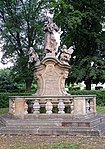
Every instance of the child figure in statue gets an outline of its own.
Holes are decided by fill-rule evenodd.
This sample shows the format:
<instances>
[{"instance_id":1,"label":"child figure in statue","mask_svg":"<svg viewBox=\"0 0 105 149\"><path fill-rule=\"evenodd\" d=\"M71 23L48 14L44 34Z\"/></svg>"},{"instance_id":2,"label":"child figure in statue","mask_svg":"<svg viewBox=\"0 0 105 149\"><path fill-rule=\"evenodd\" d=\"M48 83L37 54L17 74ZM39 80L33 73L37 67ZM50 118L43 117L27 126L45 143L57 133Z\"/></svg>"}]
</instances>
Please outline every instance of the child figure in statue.
<instances>
[{"instance_id":1,"label":"child figure in statue","mask_svg":"<svg viewBox=\"0 0 105 149\"><path fill-rule=\"evenodd\" d=\"M35 51L33 47L30 47L29 52L29 61L27 62L31 63L35 63L35 65L41 64L40 63L39 56L38 55Z\"/></svg>"},{"instance_id":2,"label":"child figure in statue","mask_svg":"<svg viewBox=\"0 0 105 149\"><path fill-rule=\"evenodd\" d=\"M65 64L69 64L70 59L71 57L72 52L73 54L73 46L72 46L68 49L66 45L63 45L62 50L61 48L61 52L60 59L61 63Z\"/></svg>"}]
</instances>

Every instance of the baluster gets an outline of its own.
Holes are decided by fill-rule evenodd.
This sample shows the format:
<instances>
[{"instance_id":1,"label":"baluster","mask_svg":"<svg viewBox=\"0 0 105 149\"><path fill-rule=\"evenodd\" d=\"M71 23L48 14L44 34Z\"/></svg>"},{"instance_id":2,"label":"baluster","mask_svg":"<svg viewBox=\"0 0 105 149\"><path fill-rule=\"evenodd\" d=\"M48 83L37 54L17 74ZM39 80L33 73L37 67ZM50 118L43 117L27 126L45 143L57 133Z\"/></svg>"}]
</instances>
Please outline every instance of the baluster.
<instances>
[{"instance_id":1,"label":"baluster","mask_svg":"<svg viewBox=\"0 0 105 149\"><path fill-rule=\"evenodd\" d=\"M40 105L38 100L35 100L33 106L33 113L35 114L36 113L40 113Z\"/></svg>"},{"instance_id":2,"label":"baluster","mask_svg":"<svg viewBox=\"0 0 105 149\"><path fill-rule=\"evenodd\" d=\"M64 111L65 105L62 99L60 99L58 105L58 113L61 114L66 113Z\"/></svg>"},{"instance_id":3,"label":"baluster","mask_svg":"<svg viewBox=\"0 0 105 149\"><path fill-rule=\"evenodd\" d=\"M13 100L12 107L12 112L15 113L15 100Z\"/></svg>"},{"instance_id":4,"label":"baluster","mask_svg":"<svg viewBox=\"0 0 105 149\"><path fill-rule=\"evenodd\" d=\"M70 104L71 110L71 115L73 113L74 107L73 100L70 100Z\"/></svg>"},{"instance_id":5,"label":"baluster","mask_svg":"<svg viewBox=\"0 0 105 149\"><path fill-rule=\"evenodd\" d=\"M94 112L94 105L93 100L90 100L90 112Z\"/></svg>"},{"instance_id":6,"label":"baluster","mask_svg":"<svg viewBox=\"0 0 105 149\"><path fill-rule=\"evenodd\" d=\"M48 114L52 114L53 105L50 100L47 100L46 107L46 113Z\"/></svg>"},{"instance_id":7,"label":"baluster","mask_svg":"<svg viewBox=\"0 0 105 149\"><path fill-rule=\"evenodd\" d=\"M27 112L28 108L28 105L25 100L24 109L24 114L28 114L28 110Z\"/></svg>"},{"instance_id":8,"label":"baluster","mask_svg":"<svg viewBox=\"0 0 105 149\"><path fill-rule=\"evenodd\" d=\"M89 113L90 111L90 100L88 99L86 99L86 113Z\"/></svg>"},{"instance_id":9,"label":"baluster","mask_svg":"<svg viewBox=\"0 0 105 149\"><path fill-rule=\"evenodd\" d=\"M13 114L15 113L15 100L10 100L10 107L9 112Z\"/></svg>"}]
</instances>

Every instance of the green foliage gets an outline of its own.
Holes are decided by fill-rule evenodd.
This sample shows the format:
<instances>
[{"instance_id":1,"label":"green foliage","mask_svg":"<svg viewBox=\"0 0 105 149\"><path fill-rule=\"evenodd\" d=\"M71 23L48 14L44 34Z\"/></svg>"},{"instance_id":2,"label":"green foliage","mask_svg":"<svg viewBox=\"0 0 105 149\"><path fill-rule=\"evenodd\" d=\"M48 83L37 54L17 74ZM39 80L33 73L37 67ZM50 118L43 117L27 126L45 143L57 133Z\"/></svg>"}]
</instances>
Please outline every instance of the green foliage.
<instances>
[{"instance_id":1,"label":"green foliage","mask_svg":"<svg viewBox=\"0 0 105 149\"><path fill-rule=\"evenodd\" d=\"M68 92L72 95L96 95L96 100L97 98L96 102L98 106L105 106L105 90L89 90L91 91L87 90L72 90L74 91L70 91ZM9 96L25 96L32 95L32 93L0 93L0 108L7 108L9 105Z\"/></svg>"},{"instance_id":2,"label":"green foliage","mask_svg":"<svg viewBox=\"0 0 105 149\"><path fill-rule=\"evenodd\" d=\"M9 96L25 96L32 95L32 93L0 93L0 108L5 108L9 107Z\"/></svg>"},{"instance_id":3,"label":"green foliage","mask_svg":"<svg viewBox=\"0 0 105 149\"><path fill-rule=\"evenodd\" d=\"M46 12L45 14L46 9L48 9L50 4L49 0L44 0L46 1L41 0L39 1L29 0L25 1L23 0L19 1L15 0L11 1L2 0L1 2L0 0L0 37L2 45L2 53L3 51L2 63L7 63L9 59L10 60L15 64L14 69L13 69L16 74L15 78L19 80L24 81L25 84L26 82L26 89L29 90L31 86L31 84L33 80L33 74L32 67L28 67L28 59L29 47L34 47L34 48L38 53L42 52L41 45L42 47L43 37L43 26Z\"/></svg>"},{"instance_id":4,"label":"green foliage","mask_svg":"<svg viewBox=\"0 0 105 149\"><path fill-rule=\"evenodd\" d=\"M102 113L105 114L105 106L98 106L97 105L96 110L98 113Z\"/></svg>"},{"instance_id":5,"label":"green foliage","mask_svg":"<svg viewBox=\"0 0 105 149\"><path fill-rule=\"evenodd\" d=\"M20 77L19 76L17 72L12 69L14 68L8 68L4 69L0 69L0 92L24 92L26 91L25 84L24 80ZM31 86L31 90L34 90L35 93L37 89L37 84L36 80L33 80L31 84L32 84ZM30 76L29 74L27 78L31 81L31 76L30 78L31 74ZM25 75L28 73L24 74Z\"/></svg>"},{"instance_id":6,"label":"green foliage","mask_svg":"<svg viewBox=\"0 0 105 149\"><path fill-rule=\"evenodd\" d=\"M105 106L105 90L79 90L77 91L70 91L70 94L73 95L96 95L96 104L101 106Z\"/></svg>"},{"instance_id":7,"label":"green foliage","mask_svg":"<svg viewBox=\"0 0 105 149\"><path fill-rule=\"evenodd\" d=\"M6 108L0 108L0 115L8 113L8 110L10 109Z\"/></svg>"},{"instance_id":8,"label":"green foliage","mask_svg":"<svg viewBox=\"0 0 105 149\"><path fill-rule=\"evenodd\" d=\"M74 84L70 86L66 86L67 90L71 91L74 90L80 90L80 86L78 85L74 85Z\"/></svg>"},{"instance_id":9,"label":"green foliage","mask_svg":"<svg viewBox=\"0 0 105 149\"><path fill-rule=\"evenodd\" d=\"M79 144L75 143L74 144L72 143L67 143L69 142L64 143L60 142L61 143L53 143L49 145L47 144L48 145L43 144L39 145L30 145L32 144L28 145L27 143L27 145L22 143L22 144L16 142L16 144L12 145L11 145L10 149L80 149L81 147L82 146L78 143Z\"/></svg>"},{"instance_id":10,"label":"green foliage","mask_svg":"<svg viewBox=\"0 0 105 149\"><path fill-rule=\"evenodd\" d=\"M86 0L70 0L72 1L64 0L60 0L55 3L55 10L54 8L55 17L54 17L58 25L61 29L63 32L61 38L61 42L62 44L66 44L68 46L74 45L75 47L71 60L72 68L70 71L70 73L69 77L67 81L72 83L85 81L86 87L86 89L91 89L90 87L92 82L98 83L101 82L105 82L105 54L105 37L104 32L102 29L102 24L105 20L105 4L104 0L84 1Z\"/></svg>"},{"instance_id":11,"label":"green foliage","mask_svg":"<svg viewBox=\"0 0 105 149\"><path fill-rule=\"evenodd\" d=\"M6 68L8 69L0 69L0 91L4 91L17 90L18 89L13 81L12 76L10 74L10 69Z\"/></svg>"}]
</instances>

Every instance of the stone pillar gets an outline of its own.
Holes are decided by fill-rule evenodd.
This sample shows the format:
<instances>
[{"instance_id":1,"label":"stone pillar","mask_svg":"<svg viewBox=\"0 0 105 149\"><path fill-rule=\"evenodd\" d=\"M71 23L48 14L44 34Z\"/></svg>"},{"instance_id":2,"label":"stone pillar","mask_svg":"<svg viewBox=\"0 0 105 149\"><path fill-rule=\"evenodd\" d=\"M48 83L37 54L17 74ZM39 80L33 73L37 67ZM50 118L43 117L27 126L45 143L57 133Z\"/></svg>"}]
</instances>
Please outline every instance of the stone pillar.
<instances>
[{"instance_id":1,"label":"stone pillar","mask_svg":"<svg viewBox=\"0 0 105 149\"><path fill-rule=\"evenodd\" d=\"M15 117L20 118L24 119L22 118L24 118L25 111L24 110L25 106L25 102L24 98L20 97L22 98L18 97L20 98L16 97L15 100L15 115L14 113Z\"/></svg>"},{"instance_id":2,"label":"stone pillar","mask_svg":"<svg viewBox=\"0 0 105 149\"><path fill-rule=\"evenodd\" d=\"M14 115L15 113L15 99L9 99L9 113Z\"/></svg>"},{"instance_id":3,"label":"stone pillar","mask_svg":"<svg viewBox=\"0 0 105 149\"><path fill-rule=\"evenodd\" d=\"M78 115L82 115L86 114L86 110L85 97L74 97L74 108L72 114L75 115L73 114Z\"/></svg>"},{"instance_id":4,"label":"stone pillar","mask_svg":"<svg viewBox=\"0 0 105 149\"><path fill-rule=\"evenodd\" d=\"M92 97L94 98L90 100L90 112L95 113L96 113L96 97Z\"/></svg>"}]
</instances>

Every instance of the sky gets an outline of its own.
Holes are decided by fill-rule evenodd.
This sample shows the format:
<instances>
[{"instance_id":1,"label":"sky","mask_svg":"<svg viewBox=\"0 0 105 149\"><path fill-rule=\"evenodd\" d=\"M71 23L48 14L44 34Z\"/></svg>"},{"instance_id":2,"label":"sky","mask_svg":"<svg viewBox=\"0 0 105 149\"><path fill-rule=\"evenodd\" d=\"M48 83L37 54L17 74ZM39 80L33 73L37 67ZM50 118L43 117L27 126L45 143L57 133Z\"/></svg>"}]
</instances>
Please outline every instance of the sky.
<instances>
[{"instance_id":1,"label":"sky","mask_svg":"<svg viewBox=\"0 0 105 149\"><path fill-rule=\"evenodd\" d=\"M8 62L9 63L4 65L1 63L2 53L0 50L0 69L2 69L12 66L12 63Z\"/></svg>"}]
</instances>

